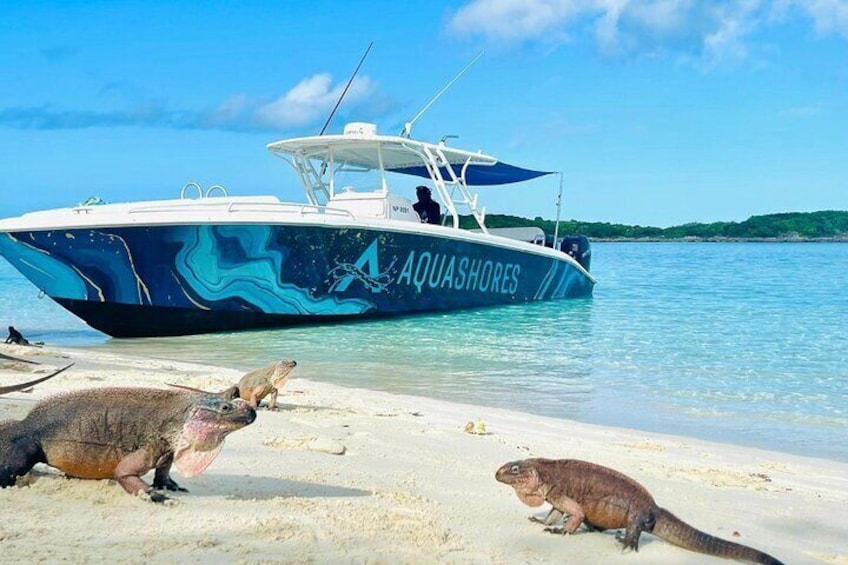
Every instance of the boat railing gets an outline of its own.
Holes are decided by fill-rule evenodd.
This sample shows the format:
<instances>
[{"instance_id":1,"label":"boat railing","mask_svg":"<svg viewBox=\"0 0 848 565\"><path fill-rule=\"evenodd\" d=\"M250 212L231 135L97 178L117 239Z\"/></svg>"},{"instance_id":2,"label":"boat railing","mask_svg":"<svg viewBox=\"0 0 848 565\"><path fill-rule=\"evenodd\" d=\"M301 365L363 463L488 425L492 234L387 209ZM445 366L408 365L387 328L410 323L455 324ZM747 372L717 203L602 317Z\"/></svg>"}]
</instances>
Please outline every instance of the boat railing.
<instances>
[{"instance_id":1,"label":"boat railing","mask_svg":"<svg viewBox=\"0 0 848 565\"><path fill-rule=\"evenodd\" d=\"M311 214L334 215L354 219L354 215L347 210L329 207L323 205L303 204L299 204L279 202L231 202L226 210L229 212L246 212L259 211L258 208L263 208L268 209L277 207L282 208L279 212L288 213L296 213L301 216Z\"/></svg>"},{"instance_id":2,"label":"boat railing","mask_svg":"<svg viewBox=\"0 0 848 565\"><path fill-rule=\"evenodd\" d=\"M485 224L486 208L479 206L477 193L472 194L465 181L467 169L471 165L493 165L497 162L487 156L469 156L462 165L458 175L455 167L445 155L442 144L436 146L425 144L403 144L406 150L419 156L429 173L446 208L446 219L450 218L454 228L459 228L459 212L456 205L465 206L476 221L483 234L489 232Z\"/></svg>"},{"instance_id":3,"label":"boat railing","mask_svg":"<svg viewBox=\"0 0 848 565\"><path fill-rule=\"evenodd\" d=\"M165 203L132 207L127 212L131 214L146 214L174 212L183 212L195 210L211 211L216 209L231 213L268 212L282 214L296 214L301 217L312 214L346 217L352 219L356 217L347 210L319 205L279 202L281 201L238 201L213 199L208 201L204 198L199 200L189 199L190 203L170 204Z\"/></svg>"},{"instance_id":4,"label":"boat railing","mask_svg":"<svg viewBox=\"0 0 848 565\"><path fill-rule=\"evenodd\" d=\"M208 187L205 191L199 182L195 181L189 181L181 188L180 198L183 200L187 199L187 194L190 189L193 189L197 191L197 198L199 199L212 197L216 191L222 193L218 196L227 197L228 193L225 187L219 184L214 184Z\"/></svg>"}]
</instances>

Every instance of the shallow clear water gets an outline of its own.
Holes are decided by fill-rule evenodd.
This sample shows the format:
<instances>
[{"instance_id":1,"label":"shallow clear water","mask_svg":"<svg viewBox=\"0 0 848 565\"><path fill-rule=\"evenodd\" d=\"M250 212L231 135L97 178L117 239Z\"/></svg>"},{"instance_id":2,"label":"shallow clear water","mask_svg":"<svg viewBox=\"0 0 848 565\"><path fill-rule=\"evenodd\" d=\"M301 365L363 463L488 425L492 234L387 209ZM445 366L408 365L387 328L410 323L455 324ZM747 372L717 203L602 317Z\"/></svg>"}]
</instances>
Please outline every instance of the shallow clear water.
<instances>
[{"instance_id":1,"label":"shallow clear water","mask_svg":"<svg viewBox=\"0 0 848 565\"><path fill-rule=\"evenodd\" d=\"M514 409L537 414L710 439L848 461L848 263L848 245L821 243L594 243L593 274L599 281L592 298L377 321L228 334L159 339L114 340L90 329L47 299L37 300L37 291L0 259L0 325L14 324L30 339L60 345L93 347L117 353L153 355L248 369L285 356L299 361L298 376L348 385Z\"/></svg>"}]
</instances>

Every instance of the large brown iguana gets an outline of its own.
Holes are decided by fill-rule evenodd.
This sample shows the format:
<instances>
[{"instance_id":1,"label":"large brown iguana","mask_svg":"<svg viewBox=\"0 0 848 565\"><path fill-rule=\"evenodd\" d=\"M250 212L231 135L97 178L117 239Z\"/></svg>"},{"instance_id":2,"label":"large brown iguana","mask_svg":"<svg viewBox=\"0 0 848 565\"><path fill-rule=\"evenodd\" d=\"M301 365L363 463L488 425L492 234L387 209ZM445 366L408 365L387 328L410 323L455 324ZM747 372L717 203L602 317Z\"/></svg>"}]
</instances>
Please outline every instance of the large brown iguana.
<instances>
[{"instance_id":1,"label":"large brown iguana","mask_svg":"<svg viewBox=\"0 0 848 565\"><path fill-rule=\"evenodd\" d=\"M507 463L497 470L495 479L513 487L520 500L531 507L541 506L546 501L553 506L544 520L530 519L547 525L546 531L557 533L573 533L584 523L589 530L625 529L623 539L619 539L624 548L637 550L641 532L648 532L680 547L705 554L763 564L782 565L780 561L753 548L711 536L692 527L657 505L646 489L634 480L615 470L589 462L569 459L557 460L534 458ZM553 527L565 514L567 519L562 527Z\"/></svg>"},{"instance_id":2,"label":"large brown iguana","mask_svg":"<svg viewBox=\"0 0 848 565\"><path fill-rule=\"evenodd\" d=\"M281 360L268 366L250 371L242 377L237 385L240 397L249 403L253 408L257 408L264 397L270 394L268 409L275 410L278 393L287 380L289 375L297 364L295 360L285 361Z\"/></svg>"},{"instance_id":3,"label":"large brown iguana","mask_svg":"<svg viewBox=\"0 0 848 565\"><path fill-rule=\"evenodd\" d=\"M155 503L168 499L160 489L185 491L169 475L173 463L184 477L194 476L204 471L219 453L228 434L254 422L256 411L237 396L235 388L219 393L182 390L163 390L147 388L99 388L63 393L40 401L22 421L6 421L0 427L0 487L10 486L37 463L45 463L73 477L87 479L115 479L130 494L148 493ZM152 488L140 478L153 468L155 472Z\"/></svg>"},{"instance_id":4,"label":"large brown iguana","mask_svg":"<svg viewBox=\"0 0 848 565\"><path fill-rule=\"evenodd\" d=\"M23 390L50 379L74 365L74 363L72 363L46 376L26 382L13 385L0 387L0 395Z\"/></svg>"}]
</instances>

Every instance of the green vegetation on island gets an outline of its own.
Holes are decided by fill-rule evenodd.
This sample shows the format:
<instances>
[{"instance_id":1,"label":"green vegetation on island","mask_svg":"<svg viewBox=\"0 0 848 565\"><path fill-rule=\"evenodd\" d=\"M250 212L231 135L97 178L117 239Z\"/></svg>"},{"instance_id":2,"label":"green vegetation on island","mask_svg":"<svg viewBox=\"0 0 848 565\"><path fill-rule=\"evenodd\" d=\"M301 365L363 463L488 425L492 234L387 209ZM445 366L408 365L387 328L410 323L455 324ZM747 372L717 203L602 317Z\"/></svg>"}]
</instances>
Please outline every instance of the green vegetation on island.
<instances>
[{"instance_id":1,"label":"green vegetation on island","mask_svg":"<svg viewBox=\"0 0 848 565\"><path fill-rule=\"evenodd\" d=\"M582 234L597 240L678 240L683 239L706 240L839 240L848 241L848 211L820 211L804 213L800 212L781 213L753 216L742 222L689 223L665 228L567 220L560 220L559 234ZM556 221L541 218L529 219L516 216L491 214L486 216L486 225L490 228L537 226L552 235ZM468 229L475 227L476 223L471 216L460 216L460 227Z\"/></svg>"}]
</instances>

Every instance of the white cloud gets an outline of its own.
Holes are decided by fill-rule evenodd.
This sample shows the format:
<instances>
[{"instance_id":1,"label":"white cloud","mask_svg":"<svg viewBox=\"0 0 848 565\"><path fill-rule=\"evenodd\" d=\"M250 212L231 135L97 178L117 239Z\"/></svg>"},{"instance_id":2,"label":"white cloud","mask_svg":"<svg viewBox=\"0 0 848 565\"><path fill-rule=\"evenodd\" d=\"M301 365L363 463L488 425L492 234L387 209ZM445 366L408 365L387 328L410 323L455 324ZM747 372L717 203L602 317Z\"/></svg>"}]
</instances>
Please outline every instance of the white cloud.
<instances>
[{"instance_id":1,"label":"white cloud","mask_svg":"<svg viewBox=\"0 0 848 565\"><path fill-rule=\"evenodd\" d=\"M738 2L729 9L714 8L713 24L710 30L705 32L702 41L703 48L702 52L713 62L720 62L727 59L734 60L747 58L748 50L745 40L767 15L762 9L762 3L757 0L752 0L745 2Z\"/></svg>"},{"instance_id":2,"label":"white cloud","mask_svg":"<svg viewBox=\"0 0 848 565\"><path fill-rule=\"evenodd\" d=\"M619 20L621 16L621 10L624 6L626 2L620 2L608 7L607 11L598 17L595 27L595 31L598 43L604 52L613 52L619 50L620 46L619 34L618 30L619 26Z\"/></svg>"},{"instance_id":3,"label":"white cloud","mask_svg":"<svg viewBox=\"0 0 848 565\"><path fill-rule=\"evenodd\" d=\"M328 115L339 98L345 86L344 82L333 85L331 76L325 72L303 80L279 98L269 103L259 106L254 113L254 118L258 126L276 128L299 127L312 123ZM344 99L345 104L356 104L366 98L373 90L373 85L368 77L354 79Z\"/></svg>"},{"instance_id":4,"label":"white cloud","mask_svg":"<svg viewBox=\"0 0 848 565\"><path fill-rule=\"evenodd\" d=\"M28 129L52 130L103 127L167 127L177 129L211 129L231 131L277 131L291 129L317 128L329 115L345 87L347 81L334 84L330 75L323 72L302 80L279 98L270 102L258 100L245 94L233 95L214 107L201 110L183 110L171 108L160 102L144 102L115 110L85 110L63 109L43 106L30 107L0 108L0 126ZM344 98L340 112L347 108L362 113L365 119L371 119L391 109L391 103L377 91L376 85L367 77L355 78Z\"/></svg>"},{"instance_id":5,"label":"white cloud","mask_svg":"<svg viewBox=\"0 0 848 565\"><path fill-rule=\"evenodd\" d=\"M800 9L807 12L813 19L817 31L823 34L838 33L848 39L848 3L844 0L799 0L792 3Z\"/></svg>"},{"instance_id":6,"label":"white cloud","mask_svg":"<svg viewBox=\"0 0 848 565\"><path fill-rule=\"evenodd\" d=\"M238 94L232 96L220 104L209 115L207 120L210 125L224 125L238 121L247 110L250 104L248 96L244 94Z\"/></svg>"},{"instance_id":7,"label":"white cloud","mask_svg":"<svg viewBox=\"0 0 848 565\"><path fill-rule=\"evenodd\" d=\"M557 30L592 6L595 2L590 0L473 0L455 13L448 25L450 30L459 35L483 34L491 39L522 40L543 37L546 33Z\"/></svg>"},{"instance_id":8,"label":"white cloud","mask_svg":"<svg viewBox=\"0 0 848 565\"><path fill-rule=\"evenodd\" d=\"M492 41L516 43L534 41L560 41L582 32L591 32L599 49L606 53L652 52L666 50L700 55L708 59L744 58L748 55L747 43L754 32L763 27L785 19L804 15L812 20L817 31L822 34L838 33L848 38L848 0L472 0L456 11L448 23L448 30L460 36L480 35Z\"/></svg>"}]
</instances>

